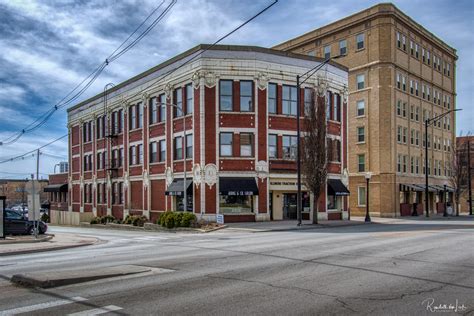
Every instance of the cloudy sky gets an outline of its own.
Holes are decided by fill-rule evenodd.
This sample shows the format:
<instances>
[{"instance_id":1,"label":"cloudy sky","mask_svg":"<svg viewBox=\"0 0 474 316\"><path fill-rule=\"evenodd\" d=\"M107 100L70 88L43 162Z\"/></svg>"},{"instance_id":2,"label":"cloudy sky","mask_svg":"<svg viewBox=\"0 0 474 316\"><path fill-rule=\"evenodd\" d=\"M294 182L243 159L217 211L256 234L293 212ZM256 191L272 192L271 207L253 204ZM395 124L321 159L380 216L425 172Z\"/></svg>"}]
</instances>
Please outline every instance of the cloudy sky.
<instances>
[{"instance_id":1,"label":"cloudy sky","mask_svg":"<svg viewBox=\"0 0 474 316\"><path fill-rule=\"evenodd\" d=\"M0 141L22 129L55 104L102 62L142 21L162 0L119 0L115 1L97 0L86 1L72 0L42 1L28 0L0 0ZM218 0L214 1L196 0L178 0L169 15L135 47L109 66L80 99L84 99L100 92L107 82L118 83L200 43L211 43L269 4L272 0ZM464 109L458 116L457 133L474 132L473 119L474 62L472 55L474 48L473 26L474 0L405 0L393 2L403 11L456 49L460 58L457 64L457 106ZM343 0L331 1L305 0L280 0L277 4L256 20L227 39L223 43L271 46L376 4L373 0ZM13 145L0 146L0 161L33 149L67 133L65 108L58 111L43 127L23 137ZM40 177L52 172L55 164L67 158L67 141L60 141L45 148L40 160ZM35 157L28 157L23 160L0 164L0 178L23 178L35 171Z\"/></svg>"}]
</instances>

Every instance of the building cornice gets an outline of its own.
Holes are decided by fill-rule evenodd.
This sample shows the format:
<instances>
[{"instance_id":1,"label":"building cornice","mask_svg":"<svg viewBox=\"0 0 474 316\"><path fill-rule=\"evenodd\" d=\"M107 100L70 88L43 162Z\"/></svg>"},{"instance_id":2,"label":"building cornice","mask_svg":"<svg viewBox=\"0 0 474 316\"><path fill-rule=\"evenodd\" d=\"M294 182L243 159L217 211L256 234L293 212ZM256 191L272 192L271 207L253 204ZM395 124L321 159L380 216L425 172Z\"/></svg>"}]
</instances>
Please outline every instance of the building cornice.
<instances>
[{"instance_id":1,"label":"building cornice","mask_svg":"<svg viewBox=\"0 0 474 316\"><path fill-rule=\"evenodd\" d=\"M458 59L455 49L442 40L413 19L404 13L394 5L391 3L381 3L321 27L308 32L272 47L273 49L286 50L293 50L306 45L320 38L326 37L343 30L381 17L392 17L405 24L410 28L414 30L440 48L440 50L449 54L456 60ZM341 21L353 19L354 20L343 25L337 26Z\"/></svg>"}]
</instances>

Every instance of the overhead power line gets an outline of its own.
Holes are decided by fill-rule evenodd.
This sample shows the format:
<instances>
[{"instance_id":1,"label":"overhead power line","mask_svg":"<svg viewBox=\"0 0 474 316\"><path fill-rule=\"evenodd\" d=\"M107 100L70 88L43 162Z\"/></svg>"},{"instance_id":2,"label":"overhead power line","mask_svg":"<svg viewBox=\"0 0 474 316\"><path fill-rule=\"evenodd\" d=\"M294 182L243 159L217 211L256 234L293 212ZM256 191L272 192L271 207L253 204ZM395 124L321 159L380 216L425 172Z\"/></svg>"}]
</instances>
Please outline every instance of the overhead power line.
<instances>
[{"instance_id":1,"label":"overhead power line","mask_svg":"<svg viewBox=\"0 0 474 316\"><path fill-rule=\"evenodd\" d=\"M46 147L54 143L59 141L64 138L68 136L70 134L66 134L64 135L37 148L33 150L27 152L21 155L20 155L10 158L0 161L0 165L1 164L18 160L32 154L33 154L34 157L36 151Z\"/></svg>"},{"instance_id":2,"label":"overhead power line","mask_svg":"<svg viewBox=\"0 0 474 316\"><path fill-rule=\"evenodd\" d=\"M130 42L127 43L165 3L165 0L163 0L146 18L101 64L75 87L70 92L51 108L21 130L13 134L0 142L0 145L9 145L14 143L20 139L24 134L29 133L43 126L56 111L70 104L78 99L96 80L107 66L112 62L116 60L131 49L157 25L169 12L178 0L172 0L167 6L145 29L141 31L139 35Z\"/></svg>"},{"instance_id":3,"label":"overhead power line","mask_svg":"<svg viewBox=\"0 0 474 316\"><path fill-rule=\"evenodd\" d=\"M250 18L217 40L212 44L195 55L182 64L175 68L165 73L160 77L154 80L146 87L142 89L133 95L129 96L129 100L136 96L140 94L145 90L159 83L173 73L179 69L183 67L199 57L205 52L209 50L234 33L258 17L278 2L278 0L274 0L272 3L267 6Z\"/></svg>"}]
</instances>

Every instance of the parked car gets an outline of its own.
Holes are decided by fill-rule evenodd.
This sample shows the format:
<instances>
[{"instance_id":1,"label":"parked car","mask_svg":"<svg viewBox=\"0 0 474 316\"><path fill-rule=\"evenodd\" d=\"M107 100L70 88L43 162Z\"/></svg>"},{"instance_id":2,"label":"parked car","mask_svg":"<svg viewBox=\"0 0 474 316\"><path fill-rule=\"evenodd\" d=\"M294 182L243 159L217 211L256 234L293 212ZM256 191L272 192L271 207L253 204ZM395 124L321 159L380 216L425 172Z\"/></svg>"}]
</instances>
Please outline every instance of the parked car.
<instances>
[{"instance_id":1,"label":"parked car","mask_svg":"<svg viewBox=\"0 0 474 316\"><path fill-rule=\"evenodd\" d=\"M5 210L5 232L8 236L8 234L34 234L34 221L29 221L26 217L22 215L22 213L11 210ZM44 234L47 230L47 224L41 221L37 221L39 224L39 234Z\"/></svg>"}]
</instances>

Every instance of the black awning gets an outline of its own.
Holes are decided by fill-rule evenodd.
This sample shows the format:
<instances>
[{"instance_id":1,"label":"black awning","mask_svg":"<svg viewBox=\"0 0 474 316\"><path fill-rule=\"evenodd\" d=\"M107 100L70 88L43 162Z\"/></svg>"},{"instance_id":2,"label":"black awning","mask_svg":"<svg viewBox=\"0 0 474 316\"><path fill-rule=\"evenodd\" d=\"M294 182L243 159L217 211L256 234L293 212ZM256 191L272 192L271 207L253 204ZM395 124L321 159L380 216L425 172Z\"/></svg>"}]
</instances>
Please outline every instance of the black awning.
<instances>
[{"instance_id":1,"label":"black awning","mask_svg":"<svg viewBox=\"0 0 474 316\"><path fill-rule=\"evenodd\" d=\"M165 195L174 196L182 196L184 195L183 190L184 183L183 179L175 179L170 185L166 191L165 190ZM193 183L191 179L187 179L186 182L186 189L188 193L192 187L192 183Z\"/></svg>"},{"instance_id":2,"label":"black awning","mask_svg":"<svg viewBox=\"0 0 474 316\"><path fill-rule=\"evenodd\" d=\"M422 192L423 190L423 188L417 185L413 184L400 184L400 191L403 192L407 192L411 191L418 192Z\"/></svg>"},{"instance_id":3,"label":"black awning","mask_svg":"<svg viewBox=\"0 0 474 316\"><path fill-rule=\"evenodd\" d=\"M222 195L241 196L245 196L258 195L259 191L255 179L250 177L249 178L239 177L240 178L232 177L222 177L219 179L220 193Z\"/></svg>"},{"instance_id":4,"label":"black awning","mask_svg":"<svg viewBox=\"0 0 474 316\"><path fill-rule=\"evenodd\" d=\"M55 184L49 185L45 187L44 188L44 192L68 192L68 185L67 183L65 184Z\"/></svg>"},{"instance_id":5,"label":"black awning","mask_svg":"<svg viewBox=\"0 0 474 316\"><path fill-rule=\"evenodd\" d=\"M328 188L328 195L342 196L346 196L350 195L350 192L342 182L341 180L337 179L329 179L327 180Z\"/></svg>"}]
</instances>

